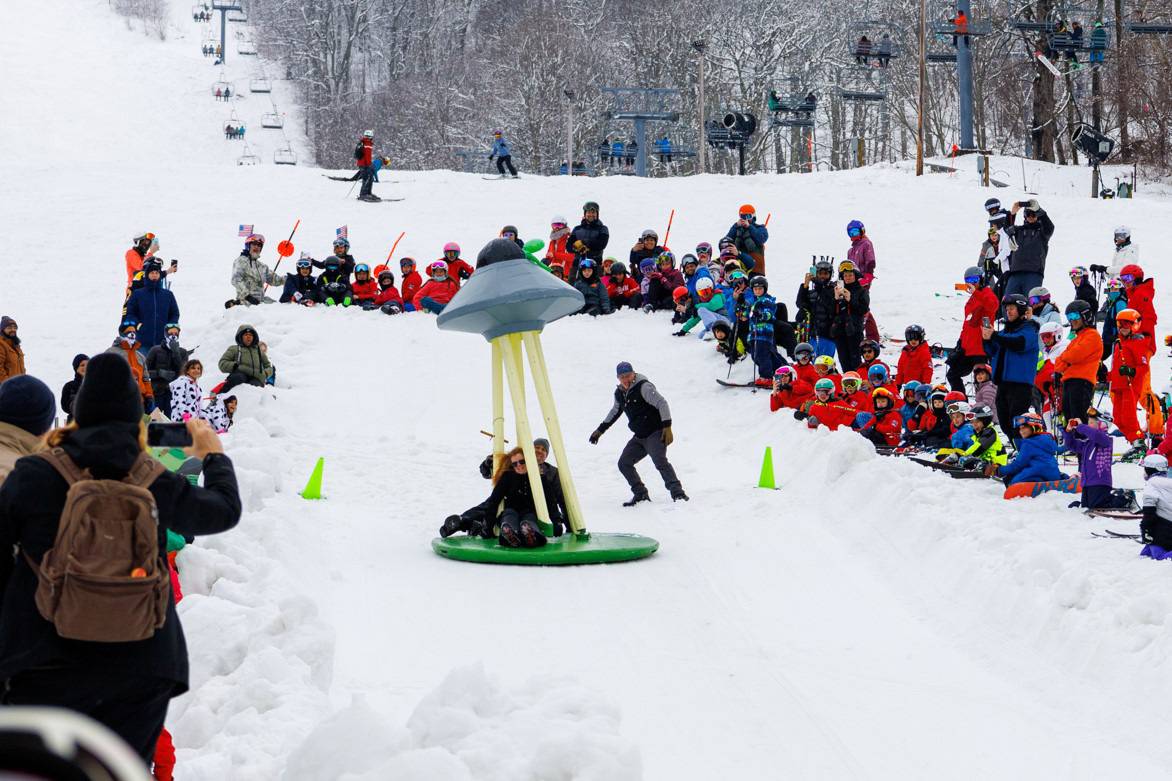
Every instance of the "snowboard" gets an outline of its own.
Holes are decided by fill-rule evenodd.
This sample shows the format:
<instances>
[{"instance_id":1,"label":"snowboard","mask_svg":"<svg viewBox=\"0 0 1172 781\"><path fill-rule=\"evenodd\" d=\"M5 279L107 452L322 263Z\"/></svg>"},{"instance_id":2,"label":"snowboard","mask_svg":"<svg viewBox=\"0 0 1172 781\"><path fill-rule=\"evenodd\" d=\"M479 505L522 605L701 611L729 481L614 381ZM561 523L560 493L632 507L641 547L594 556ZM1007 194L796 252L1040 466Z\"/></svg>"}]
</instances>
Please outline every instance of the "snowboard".
<instances>
[{"instance_id":1,"label":"snowboard","mask_svg":"<svg viewBox=\"0 0 1172 781\"><path fill-rule=\"evenodd\" d=\"M1023 482L1008 486L1003 495L1005 499L1011 499L1025 497L1035 497L1046 492L1056 491L1067 493L1081 493L1082 487L1080 474L1076 474L1070 477L1053 481Z\"/></svg>"}]
</instances>

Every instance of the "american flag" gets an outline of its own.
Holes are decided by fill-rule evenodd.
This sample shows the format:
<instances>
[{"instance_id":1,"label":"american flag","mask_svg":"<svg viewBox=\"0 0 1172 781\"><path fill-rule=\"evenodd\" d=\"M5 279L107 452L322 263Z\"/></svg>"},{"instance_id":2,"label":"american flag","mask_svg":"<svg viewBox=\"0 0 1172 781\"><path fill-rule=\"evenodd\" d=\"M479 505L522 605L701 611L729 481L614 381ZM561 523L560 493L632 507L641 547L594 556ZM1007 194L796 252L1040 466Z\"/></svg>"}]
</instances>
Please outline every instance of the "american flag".
<instances>
[{"instance_id":1,"label":"american flag","mask_svg":"<svg viewBox=\"0 0 1172 781\"><path fill-rule=\"evenodd\" d=\"M246 237L250 235L254 232L254 225L250 224L242 224L238 226L238 236L242 237Z\"/></svg>"},{"instance_id":2,"label":"american flag","mask_svg":"<svg viewBox=\"0 0 1172 781\"><path fill-rule=\"evenodd\" d=\"M348 225L344 225L336 229L336 237L348 239Z\"/></svg>"}]
</instances>

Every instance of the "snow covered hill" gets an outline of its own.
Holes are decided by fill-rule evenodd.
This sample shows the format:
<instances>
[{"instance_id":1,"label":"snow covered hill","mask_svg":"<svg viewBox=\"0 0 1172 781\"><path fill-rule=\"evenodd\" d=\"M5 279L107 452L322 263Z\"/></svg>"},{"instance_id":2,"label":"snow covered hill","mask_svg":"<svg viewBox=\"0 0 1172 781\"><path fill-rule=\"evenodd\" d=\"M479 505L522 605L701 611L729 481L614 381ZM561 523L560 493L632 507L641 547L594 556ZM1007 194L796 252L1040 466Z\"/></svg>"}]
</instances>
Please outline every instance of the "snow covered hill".
<instances>
[{"instance_id":1,"label":"snow covered hill","mask_svg":"<svg viewBox=\"0 0 1172 781\"><path fill-rule=\"evenodd\" d=\"M911 177L902 166L786 177L494 181L448 172L388 172L375 191L407 200L368 205L344 198L347 186L306 167L236 167L233 147L216 135L223 107L209 98L210 66L198 54L198 31L160 44L129 30L98 1L53 1L8 11L22 29L53 29L56 58L20 35L0 51L0 71L11 86L0 98L0 212L6 239L0 309L20 321L30 372L59 387L74 353L102 350L114 338L122 292L122 256L133 234L152 229L182 269L172 282L183 313L184 343L213 364L243 321L255 324L279 369L276 391L241 390L238 422L225 442L240 472L247 513L236 531L191 545L179 558L187 598L180 607L192 653L192 692L174 703L170 719L183 779L414 779L1163 778L1172 755L1144 726L1160 724L1169 694L1172 610L1166 565L1138 559L1133 543L1091 538L1102 525L1066 508L1067 495L1006 503L992 484L958 481L885 457L851 433L814 432L769 409L765 395L716 387L726 368L708 343L672 338L665 318L637 313L557 322L543 338L589 527L650 534L663 544L654 558L629 565L540 570L458 564L432 555L428 544L443 517L481 500L488 489L475 467L487 451L489 350L479 338L438 332L431 317L275 306L223 310L238 223L250 223L269 237L267 259L298 218L297 249L326 254L336 226L347 225L357 258L381 263L399 231L407 232L396 254L431 260L453 239L469 258L507 222L542 237L553 213L576 219L583 200L598 200L619 258L645 226L664 230L670 208L677 209L670 244L679 252L723 234L745 201L771 217L768 268L774 292L788 302L812 254L846 255L845 222L863 219L879 252L873 305L882 330L898 335L910 321L925 324L931 341L953 342L963 304L952 288L980 247L985 191L962 176ZM614 466L624 438L619 427L592 448L585 439L607 410L617 361L628 360L657 384L672 406L677 440L670 454L693 501L672 505L646 465L654 502L624 511L625 487ZM1159 286L1162 313L1172 301L1155 262L1172 205L1143 191L1134 201L1094 201L1060 189L1038 196L1057 224L1046 281L1062 303L1070 297L1066 268L1108 259L1113 226L1128 223ZM306 503L297 494L317 457L326 457L325 501ZM753 489L764 446L773 446L782 490ZM1138 486L1136 470L1119 468L1118 481ZM1006 203L1024 194L1012 188L994 191Z\"/></svg>"}]
</instances>

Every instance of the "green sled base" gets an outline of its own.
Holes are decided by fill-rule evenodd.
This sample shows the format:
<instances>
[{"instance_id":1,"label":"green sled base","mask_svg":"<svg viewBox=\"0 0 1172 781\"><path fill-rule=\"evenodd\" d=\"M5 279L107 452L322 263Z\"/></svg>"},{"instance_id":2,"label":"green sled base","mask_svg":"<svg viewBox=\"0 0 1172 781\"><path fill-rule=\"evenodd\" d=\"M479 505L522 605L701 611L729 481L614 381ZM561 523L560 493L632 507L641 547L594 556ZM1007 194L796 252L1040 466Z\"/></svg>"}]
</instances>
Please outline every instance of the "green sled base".
<instances>
[{"instance_id":1,"label":"green sled base","mask_svg":"<svg viewBox=\"0 0 1172 781\"><path fill-rule=\"evenodd\" d=\"M441 556L455 560L477 563L540 566L564 566L623 562L649 557L657 551L659 544L657 540L636 534L614 533L592 533L580 536L570 534L550 538L547 545L537 548L510 548L500 546L496 539L487 539L477 536L456 536L432 539L433 550Z\"/></svg>"}]
</instances>

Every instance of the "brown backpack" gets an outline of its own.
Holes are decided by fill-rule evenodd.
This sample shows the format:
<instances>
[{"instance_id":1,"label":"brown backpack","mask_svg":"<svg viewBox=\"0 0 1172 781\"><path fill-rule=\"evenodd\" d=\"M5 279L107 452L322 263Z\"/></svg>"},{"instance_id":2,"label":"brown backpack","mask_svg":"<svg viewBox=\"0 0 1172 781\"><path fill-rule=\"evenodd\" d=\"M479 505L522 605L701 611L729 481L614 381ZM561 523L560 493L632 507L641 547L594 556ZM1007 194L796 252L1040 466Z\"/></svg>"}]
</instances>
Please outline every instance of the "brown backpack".
<instances>
[{"instance_id":1,"label":"brown backpack","mask_svg":"<svg viewBox=\"0 0 1172 781\"><path fill-rule=\"evenodd\" d=\"M35 599L40 614L55 627L61 638L106 643L139 641L149 638L165 623L170 594L170 575L164 551L158 547L158 509L148 487L165 469L160 462L143 452L123 480L94 480L88 471L81 470L60 447L37 455L55 468L69 485L53 548L46 552L39 565L25 552L25 558L39 579Z\"/></svg>"}]
</instances>

